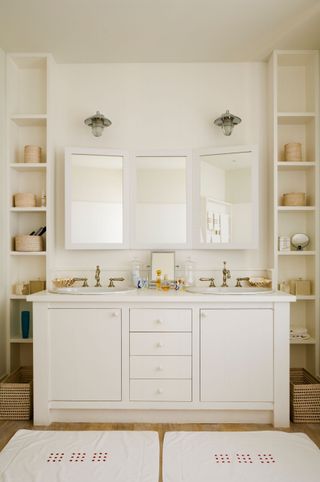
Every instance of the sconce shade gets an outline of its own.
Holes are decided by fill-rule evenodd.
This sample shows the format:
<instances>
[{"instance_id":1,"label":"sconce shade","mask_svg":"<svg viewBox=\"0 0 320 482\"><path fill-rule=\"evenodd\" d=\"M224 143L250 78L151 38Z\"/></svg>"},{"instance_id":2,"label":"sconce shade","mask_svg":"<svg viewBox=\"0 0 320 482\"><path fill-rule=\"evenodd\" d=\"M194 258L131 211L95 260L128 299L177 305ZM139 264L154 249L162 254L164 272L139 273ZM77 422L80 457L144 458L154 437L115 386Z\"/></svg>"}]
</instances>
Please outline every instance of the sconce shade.
<instances>
[{"instance_id":1,"label":"sconce shade","mask_svg":"<svg viewBox=\"0 0 320 482\"><path fill-rule=\"evenodd\" d=\"M104 128L109 126L113 123L98 111L96 111L96 114L86 119L85 119L84 123L92 128L92 132L94 136L99 137L101 136Z\"/></svg>"},{"instance_id":2,"label":"sconce shade","mask_svg":"<svg viewBox=\"0 0 320 482\"><path fill-rule=\"evenodd\" d=\"M236 125L240 123L241 122L241 118L231 114L228 109L227 111L214 121L214 124L222 128L224 135L229 136L231 135L234 125Z\"/></svg>"}]
</instances>

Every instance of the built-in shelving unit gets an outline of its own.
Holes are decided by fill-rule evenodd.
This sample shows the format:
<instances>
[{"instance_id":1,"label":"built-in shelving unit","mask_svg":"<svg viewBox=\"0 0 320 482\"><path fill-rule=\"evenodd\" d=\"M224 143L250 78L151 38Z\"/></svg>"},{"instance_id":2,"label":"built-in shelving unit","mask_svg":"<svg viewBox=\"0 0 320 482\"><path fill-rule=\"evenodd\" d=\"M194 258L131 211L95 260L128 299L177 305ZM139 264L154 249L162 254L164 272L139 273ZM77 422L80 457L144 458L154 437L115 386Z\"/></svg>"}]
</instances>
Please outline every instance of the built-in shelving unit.
<instances>
[{"instance_id":1,"label":"built-in shelving unit","mask_svg":"<svg viewBox=\"0 0 320 482\"><path fill-rule=\"evenodd\" d=\"M275 51L269 60L270 87L272 149L273 155L273 178L274 194L273 198L274 248L274 261L275 277L278 283L300 278L311 281L311 294L297 296L297 302L291 305L291 328L307 328L310 338L306 340L291 341L291 366L308 368L312 373L319 374L319 219L319 76L319 51ZM279 251L278 236L291 236L296 233L307 233L310 238L310 245L302 251ZM302 192L306 193L306 206L282 206L283 193ZM289 143L300 143L302 148L302 161L286 161L283 147Z\"/></svg>"},{"instance_id":2,"label":"built-in shelving unit","mask_svg":"<svg viewBox=\"0 0 320 482\"><path fill-rule=\"evenodd\" d=\"M50 101L49 82L52 66L52 57L47 54L7 54L7 210L7 230L8 234L7 245L7 271L8 275L7 304L7 335L8 345L7 370L11 371L20 365L32 365L32 304L27 302L25 294L16 294L16 285L38 279L46 281L49 266L50 238L52 234L51 209L51 189L52 143L50 135ZM15 251L15 236L28 234L42 226L47 226L47 232L44 238L44 250L39 252ZM33 193L36 197L36 207L15 207L14 202L15 193ZM24 162L24 148L27 145L41 146L41 162ZM28 339L22 338L20 320L23 309L31 313L31 325ZM41 196L44 192L46 196L46 206L41 205Z\"/></svg>"}]
</instances>

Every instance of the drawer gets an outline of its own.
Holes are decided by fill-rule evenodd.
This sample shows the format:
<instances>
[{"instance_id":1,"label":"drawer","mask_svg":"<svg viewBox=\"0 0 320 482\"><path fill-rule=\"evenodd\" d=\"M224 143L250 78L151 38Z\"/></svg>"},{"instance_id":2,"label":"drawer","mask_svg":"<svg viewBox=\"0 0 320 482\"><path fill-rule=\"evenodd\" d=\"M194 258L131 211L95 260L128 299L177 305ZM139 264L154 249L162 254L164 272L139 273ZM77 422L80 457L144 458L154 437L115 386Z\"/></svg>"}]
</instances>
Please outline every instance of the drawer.
<instances>
[{"instance_id":1,"label":"drawer","mask_svg":"<svg viewBox=\"0 0 320 482\"><path fill-rule=\"evenodd\" d=\"M192 324L191 321L191 310L185 309L130 309L130 331L165 331L190 332Z\"/></svg>"},{"instance_id":2,"label":"drawer","mask_svg":"<svg viewBox=\"0 0 320 482\"><path fill-rule=\"evenodd\" d=\"M130 333L130 355L191 355L191 333Z\"/></svg>"},{"instance_id":3,"label":"drawer","mask_svg":"<svg viewBox=\"0 0 320 482\"><path fill-rule=\"evenodd\" d=\"M130 400L133 401L191 401L191 380L130 380Z\"/></svg>"},{"instance_id":4,"label":"drawer","mask_svg":"<svg viewBox=\"0 0 320 482\"><path fill-rule=\"evenodd\" d=\"M191 356L151 356L147 357L141 356L130 356L130 378L133 379L137 378L166 379L191 379Z\"/></svg>"}]
</instances>

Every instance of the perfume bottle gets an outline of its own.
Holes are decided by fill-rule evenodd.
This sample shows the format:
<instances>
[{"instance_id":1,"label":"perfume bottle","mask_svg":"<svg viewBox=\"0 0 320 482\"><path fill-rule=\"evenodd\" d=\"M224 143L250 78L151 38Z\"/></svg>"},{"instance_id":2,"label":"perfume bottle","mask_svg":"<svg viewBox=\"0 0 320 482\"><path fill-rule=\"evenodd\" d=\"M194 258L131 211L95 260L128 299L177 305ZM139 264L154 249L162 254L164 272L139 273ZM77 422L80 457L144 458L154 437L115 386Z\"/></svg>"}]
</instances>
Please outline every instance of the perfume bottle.
<instances>
[{"instance_id":1,"label":"perfume bottle","mask_svg":"<svg viewBox=\"0 0 320 482\"><path fill-rule=\"evenodd\" d=\"M162 270L158 269L156 271L156 278L155 282L156 286L156 289L160 290L161 288L161 271Z\"/></svg>"},{"instance_id":2,"label":"perfume bottle","mask_svg":"<svg viewBox=\"0 0 320 482\"><path fill-rule=\"evenodd\" d=\"M163 279L161 283L161 290L166 291L168 291L170 288L170 283L168 279L168 275L166 274L165 274Z\"/></svg>"}]
</instances>

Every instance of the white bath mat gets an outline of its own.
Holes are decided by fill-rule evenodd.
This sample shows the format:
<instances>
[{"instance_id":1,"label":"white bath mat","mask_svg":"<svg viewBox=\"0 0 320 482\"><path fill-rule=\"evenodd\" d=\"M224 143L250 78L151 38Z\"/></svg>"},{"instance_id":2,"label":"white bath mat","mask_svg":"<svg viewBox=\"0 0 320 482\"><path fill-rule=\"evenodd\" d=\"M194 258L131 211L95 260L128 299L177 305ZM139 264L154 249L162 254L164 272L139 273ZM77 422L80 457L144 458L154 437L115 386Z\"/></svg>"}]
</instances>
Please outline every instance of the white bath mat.
<instances>
[{"instance_id":1,"label":"white bath mat","mask_svg":"<svg viewBox=\"0 0 320 482\"><path fill-rule=\"evenodd\" d=\"M159 441L157 432L111 431L41 431L19 430L10 441L0 454L0 482L158 482L159 470Z\"/></svg>"},{"instance_id":2,"label":"white bath mat","mask_svg":"<svg viewBox=\"0 0 320 482\"><path fill-rule=\"evenodd\" d=\"M163 482L320 482L320 450L306 435L266 431L268 432L169 432L165 434L163 453Z\"/></svg>"}]
</instances>

